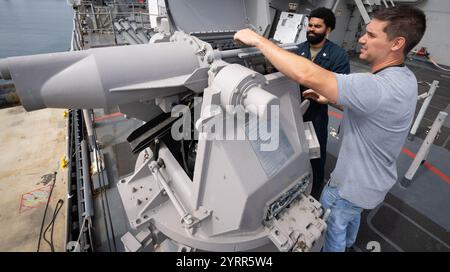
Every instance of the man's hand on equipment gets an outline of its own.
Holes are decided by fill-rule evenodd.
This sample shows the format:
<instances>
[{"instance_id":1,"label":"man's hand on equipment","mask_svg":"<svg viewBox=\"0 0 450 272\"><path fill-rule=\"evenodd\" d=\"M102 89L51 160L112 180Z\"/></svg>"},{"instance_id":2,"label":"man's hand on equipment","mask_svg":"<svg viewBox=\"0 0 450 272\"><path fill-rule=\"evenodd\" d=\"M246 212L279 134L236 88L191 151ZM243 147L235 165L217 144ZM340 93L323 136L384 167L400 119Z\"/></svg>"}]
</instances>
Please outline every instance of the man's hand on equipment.
<instances>
[{"instance_id":1,"label":"man's hand on equipment","mask_svg":"<svg viewBox=\"0 0 450 272\"><path fill-rule=\"evenodd\" d=\"M283 49L250 29L244 29L235 33L234 38L237 43L243 43L249 46L253 46L260 50L263 55L268 59L277 70L300 85L311 87L318 92L317 98L319 103L337 102L338 92L337 80L335 74L315 64L308 59Z\"/></svg>"},{"instance_id":2,"label":"man's hand on equipment","mask_svg":"<svg viewBox=\"0 0 450 272\"><path fill-rule=\"evenodd\" d=\"M302 95L303 95L304 98L311 99L321 104L328 104L329 102L329 100L323 96L319 94L313 90L311 89L307 89L309 90L304 91Z\"/></svg>"},{"instance_id":3,"label":"man's hand on equipment","mask_svg":"<svg viewBox=\"0 0 450 272\"><path fill-rule=\"evenodd\" d=\"M258 43L261 36L253 31L247 28L248 29L243 29L235 33L234 38L237 42L245 44L249 46L251 46L256 47Z\"/></svg>"}]
</instances>

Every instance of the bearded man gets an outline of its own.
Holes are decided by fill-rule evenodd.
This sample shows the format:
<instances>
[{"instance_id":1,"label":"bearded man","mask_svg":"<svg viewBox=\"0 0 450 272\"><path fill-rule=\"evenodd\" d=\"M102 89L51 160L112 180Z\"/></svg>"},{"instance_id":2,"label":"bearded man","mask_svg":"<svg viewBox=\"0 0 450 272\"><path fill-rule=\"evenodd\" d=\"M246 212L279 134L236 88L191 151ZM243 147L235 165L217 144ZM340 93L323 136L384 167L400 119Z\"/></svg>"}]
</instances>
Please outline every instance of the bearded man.
<instances>
[{"instance_id":1,"label":"bearded man","mask_svg":"<svg viewBox=\"0 0 450 272\"><path fill-rule=\"evenodd\" d=\"M321 7L314 10L310 13L307 31L307 41L299 44L296 53L312 61L316 64L332 72L340 74L350 74L350 66L348 56L344 49L327 39L327 36L335 29L336 19L334 13L328 8ZM311 100L310 105L304 116L304 121L312 121L320 146L320 158L311 160L311 164L313 173L313 183L311 195L319 200L324 184L324 176L326 157L326 153L328 130L328 105ZM301 94L308 88L300 86ZM301 96L302 101L305 99L303 95Z\"/></svg>"}]
</instances>

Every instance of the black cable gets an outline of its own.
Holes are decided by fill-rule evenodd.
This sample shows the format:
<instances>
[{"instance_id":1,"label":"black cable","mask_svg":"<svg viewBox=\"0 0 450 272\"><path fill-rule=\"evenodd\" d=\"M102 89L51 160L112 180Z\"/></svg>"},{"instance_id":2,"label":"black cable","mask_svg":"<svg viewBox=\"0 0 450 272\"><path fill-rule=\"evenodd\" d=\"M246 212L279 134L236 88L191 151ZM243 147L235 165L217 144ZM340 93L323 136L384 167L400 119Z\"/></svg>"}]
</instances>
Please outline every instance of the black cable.
<instances>
[{"instance_id":1,"label":"black cable","mask_svg":"<svg viewBox=\"0 0 450 272\"><path fill-rule=\"evenodd\" d=\"M57 203L53 214L52 219L48 225L44 232L43 238L46 243L50 246L51 252L55 252L54 247L53 238L54 226L56 218L59 212L63 206L64 202L62 199L59 199ZM50 241L47 240L46 235L51 226L51 232Z\"/></svg>"},{"instance_id":2,"label":"black cable","mask_svg":"<svg viewBox=\"0 0 450 272\"><path fill-rule=\"evenodd\" d=\"M183 139L181 139L181 152L183 163L183 165L187 174L190 176L190 171L188 167L187 160L186 152L185 150L185 146L184 144L185 140Z\"/></svg>"},{"instance_id":3,"label":"black cable","mask_svg":"<svg viewBox=\"0 0 450 272\"><path fill-rule=\"evenodd\" d=\"M117 252L117 247L115 239L115 235L114 228L112 223L111 214L109 207L109 203L106 190L105 187L106 186L103 174L100 171L99 173L100 193L101 203L106 231L107 238L109 251L111 252L111 239L114 247L114 252ZM94 150L94 155L96 159L96 165L97 169L102 169L100 168L98 152ZM95 145L97 151L98 150L97 143L96 145L97 139L97 135L95 129L93 132L93 137L94 135L93 141ZM108 226L106 215L108 218L109 224L109 228ZM110 237L109 229L110 229L111 233L112 239ZM94 246L92 245L91 246L93 251ZM105 206L108 210L106 212Z\"/></svg>"},{"instance_id":4,"label":"black cable","mask_svg":"<svg viewBox=\"0 0 450 272\"><path fill-rule=\"evenodd\" d=\"M41 225L38 242L37 248L37 252L39 252L40 248L41 239L42 237L42 233L45 221L46 215L51 198L52 193L56 182L56 177L57 173L55 170L53 178L53 182L48 198Z\"/></svg>"}]
</instances>

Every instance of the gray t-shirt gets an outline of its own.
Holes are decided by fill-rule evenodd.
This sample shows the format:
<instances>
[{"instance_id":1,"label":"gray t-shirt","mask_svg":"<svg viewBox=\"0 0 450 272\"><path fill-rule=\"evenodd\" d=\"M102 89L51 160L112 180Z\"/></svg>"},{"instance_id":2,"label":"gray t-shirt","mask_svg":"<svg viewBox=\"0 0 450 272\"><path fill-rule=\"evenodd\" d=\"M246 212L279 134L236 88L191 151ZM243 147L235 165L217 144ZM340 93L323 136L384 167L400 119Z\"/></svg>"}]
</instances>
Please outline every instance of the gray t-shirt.
<instances>
[{"instance_id":1,"label":"gray t-shirt","mask_svg":"<svg viewBox=\"0 0 450 272\"><path fill-rule=\"evenodd\" d=\"M342 122L343 135L339 154L336 166L330 177L330 186L337 186L341 197L365 209L373 209L384 200L387 193L397 181L397 167L396 162L408 134L414 115L417 98L417 80L414 74L406 67L389 67L376 74L360 73L345 75L336 74L338 85L338 97L337 104L344 106L344 116Z\"/></svg>"}]
</instances>

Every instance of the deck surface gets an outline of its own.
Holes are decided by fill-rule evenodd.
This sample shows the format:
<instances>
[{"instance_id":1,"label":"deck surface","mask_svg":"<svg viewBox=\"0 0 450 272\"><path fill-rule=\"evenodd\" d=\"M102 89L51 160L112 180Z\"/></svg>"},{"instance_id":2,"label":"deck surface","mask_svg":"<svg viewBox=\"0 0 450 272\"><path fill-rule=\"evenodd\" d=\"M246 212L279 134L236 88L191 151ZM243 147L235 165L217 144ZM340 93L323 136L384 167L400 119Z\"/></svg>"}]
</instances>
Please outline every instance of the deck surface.
<instances>
[{"instance_id":1,"label":"deck surface","mask_svg":"<svg viewBox=\"0 0 450 272\"><path fill-rule=\"evenodd\" d=\"M48 109L31 112L26 112L21 106L0 110L0 238L0 251L36 251L38 242L40 229L47 201L53 181L54 172L56 172L55 186L52 194L46 216L44 230L50 222L59 199L66 200L67 190L66 186L67 176L67 169L60 169L60 159L67 154L66 120L63 116L64 110L54 109ZM64 204L56 218L54 232L54 243L55 251L65 251L65 221L66 208ZM42 238L40 251L51 251L48 245ZM50 241L50 231L46 237Z\"/></svg>"}]
</instances>

